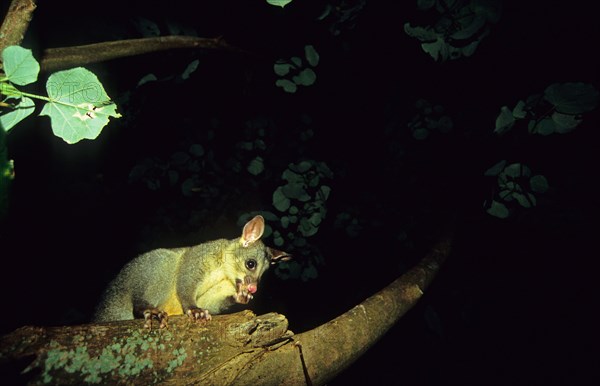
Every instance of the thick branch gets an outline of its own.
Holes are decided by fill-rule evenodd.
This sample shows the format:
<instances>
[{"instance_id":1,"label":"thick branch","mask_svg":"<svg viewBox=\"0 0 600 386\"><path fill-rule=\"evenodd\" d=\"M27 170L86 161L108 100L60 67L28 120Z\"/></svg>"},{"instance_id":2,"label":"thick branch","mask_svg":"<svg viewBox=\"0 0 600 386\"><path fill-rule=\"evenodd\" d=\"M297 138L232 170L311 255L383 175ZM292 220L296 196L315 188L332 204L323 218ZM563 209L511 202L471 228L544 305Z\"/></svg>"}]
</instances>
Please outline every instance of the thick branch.
<instances>
[{"instance_id":1,"label":"thick branch","mask_svg":"<svg viewBox=\"0 0 600 386\"><path fill-rule=\"evenodd\" d=\"M240 52L240 50L231 46L221 38L204 38L188 36L165 36L160 37L133 39L96 43L87 45L57 48L51 48L44 50L43 56L41 62L41 70L50 72L73 67L115 59L139 55L148 53L181 48L191 48L218 49L236 51Z\"/></svg>"},{"instance_id":2,"label":"thick branch","mask_svg":"<svg viewBox=\"0 0 600 386\"><path fill-rule=\"evenodd\" d=\"M35 0L12 0L11 4L0 28L0 53L8 46L15 45L19 45L23 39L33 15L33 12L36 7Z\"/></svg>"},{"instance_id":3,"label":"thick branch","mask_svg":"<svg viewBox=\"0 0 600 386\"><path fill-rule=\"evenodd\" d=\"M220 384L324 384L350 365L382 336L403 315L417 302L434 277L450 251L451 235L446 235L418 265L379 292L344 314L310 331L296 335L287 329L287 321L284 316L272 313L257 317L249 311L228 315L215 316L211 322L204 324L193 323L183 316L171 317L168 330L148 332L142 328L143 321L138 320L55 328L23 327L0 339L0 365L17 367L17 360L29 359L27 369L31 383L81 384L85 382L146 384L151 383Z\"/></svg>"},{"instance_id":4,"label":"thick branch","mask_svg":"<svg viewBox=\"0 0 600 386\"><path fill-rule=\"evenodd\" d=\"M399 318L415 305L431 282L450 252L452 236L448 232L418 265L376 294L337 318L314 329L294 336L295 345L287 345L269 355L263 357L259 367L257 363L251 370L241 376L242 384L260 384L260 379L268 379L271 384L287 384L291 385L309 383L321 385L326 383L348 367L391 328ZM306 368L300 367L299 356L301 348ZM290 363L288 367L282 369L281 363Z\"/></svg>"},{"instance_id":5,"label":"thick branch","mask_svg":"<svg viewBox=\"0 0 600 386\"><path fill-rule=\"evenodd\" d=\"M0 339L0 364L4 367L2 373L7 373L6 367L17 367L17 360L31 358L22 376L18 375L23 368L17 368L13 375L20 384L27 378L30 383L73 384L91 383L112 384L153 384L159 382L167 383L185 379L187 384L228 384L236 378L240 369L247 365L253 356L259 355L270 347L288 339L287 320L281 315L273 313L257 317L249 311L228 315L214 316L210 323L196 323L183 316L171 317L168 329L147 331L143 326L143 320L136 320L66 327L23 327ZM221 371L225 363L230 372ZM219 378L213 376L218 370Z\"/></svg>"}]
</instances>

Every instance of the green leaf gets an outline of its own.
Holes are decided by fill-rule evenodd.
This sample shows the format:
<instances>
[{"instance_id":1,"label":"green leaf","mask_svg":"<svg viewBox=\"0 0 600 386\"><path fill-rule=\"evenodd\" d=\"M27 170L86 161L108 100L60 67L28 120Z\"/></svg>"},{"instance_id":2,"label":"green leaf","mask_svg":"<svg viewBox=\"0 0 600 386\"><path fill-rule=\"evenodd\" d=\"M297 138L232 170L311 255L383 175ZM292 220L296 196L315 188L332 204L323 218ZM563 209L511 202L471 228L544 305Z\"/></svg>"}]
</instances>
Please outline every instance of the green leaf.
<instances>
[{"instance_id":1,"label":"green leaf","mask_svg":"<svg viewBox=\"0 0 600 386\"><path fill-rule=\"evenodd\" d=\"M254 143L249 141L238 142L237 146L241 149L248 151L252 150L254 147Z\"/></svg>"},{"instance_id":2,"label":"green leaf","mask_svg":"<svg viewBox=\"0 0 600 386\"><path fill-rule=\"evenodd\" d=\"M304 237L309 237L317 233L318 229L318 227L313 225L309 220L309 219L305 217L301 219L300 224L298 229Z\"/></svg>"},{"instance_id":3,"label":"green leaf","mask_svg":"<svg viewBox=\"0 0 600 386\"><path fill-rule=\"evenodd\" d=\"M567 114L578 114L596 109L599 99L599 92L593 85L584 83L556 83L547 87L544 93L544 98L551 103L556 106L557 111Z\"/></svg>"},{"instance_id":4,"label":"green leaf","mask_svg":"<svg viewBox=\"0 0 600 386\"><path fill-rule=\"evenodd\" d=\"M320 182L320 178L318 174L314 174L308 183L308 186L312 188L314 188L318 186Z\"/></svg>"},{"instance_id":5,"label":"green leaf","mask_svg":"<svg viewBox=\"0 0 600 386\"><path fill-rule=\"evenodd\" d=\"M544 193L549 189L549 185L547 180L545 176L541 175L536 175L530 178L530 186L532 191L538 193Z\"/></svg>"},{"instance_id":6,"label":"green leaf","mask_svg":"<svg viewBox=\"0 0 600 386\"><path fill-rule=\"evenodd\" d=\"M331 191L331 188L328 186L324 185L319 189L319 193L321 194L323 200L326 201L328 198Z\"/></svg>"},{"instance_id":7,"label":"green leaf","mask_svg":"<svg viewBox=\"0 0 600 386\"><path fill-rule=\"evenodd\" d=\"M291 2L293 1L291 0L267 0L267 3L274 6L284 7Z\"/></svg>"},{"instance_id":8,"label":"green leaf","mask_svg":"<svg viewBox=\"0 0 600 386\"><path fill-rule=\"evenodd\" d=\"M422 42L426 41L427 42L437 41L439 34L433 30L429 27L424 28L419 26L413 27L410 26L410 23L404 23L404 29L405 33L411 37L416 38Z\"/></svg>"},{"instance_id":9,"label":"green leaf","mask_svg":"<svg viewBox=\"0 0 600 386\"><path fill-rule=\"evenodd\" d=\"M21 97L20 102L16 105L14 109L9 109L7 113L0 115L0 130L5 129L3 130L7 132L21 121L31 114L33 113L35 107L34 103L30 98L26 97Z\"/></svg>"},{"instance_id":10,"label":"green leaf","mask_svg":"<svg viewBox=\"0 0 600 386\"><path fill-rule=\"evenodd\" d=\"M502 200L507 201L512 201L512 191L508 190L502 190L499 192L499 196Z\"/></svg>"},{"instance_id":11,"label":"green leaf","mask_svg":"<svg viewBox=\"0 0 600 386\"><path fill-rule=\"evenodd\" d=\"M452 34L451 37L452 39L461 40L468 39L472 37L476 33L484 26L486 22L486 18L481 15L476 15L473 17L469 18L468 25L465 26Z\"/></svg>"},{"instance_id":12,"label":"green leaf","mask_svg":"<svg viewBox=\"0 0 600 386\"><path fill-rule=\"evenodd\" d=\"M199 60L197 59L188 64L188 65L184 71L181 76L182 79L188 79L190 75L194 72L195 72L198 67L199 63Z\"/></svg>"},{"instance_id":13,"label":"green leaf","mask_svg":"<svg viewBox=\"0 0 600 386\"><path fill-rule=\"evenodd\" d=\"M522 164L518 163L514 163L509 165L504 169L504 172L507 176L515 178L520 177L522 174Z\"/></svg>"},{"instance_id":14,"label":"green leaf","mask_svg":"<svg viewBox=\"0 0 600 386\"><path fill-rule=\"evenodd\" d=\"M306 192L305 188L304 183L289 183L282 187L282 193L287 197L291 199L295 199L299 200L303 202L310 200L310 195Z\"/></svg>"},{"instance_id":15,"label":"green leaf","mask_svg":"<svg viewBox=\"0 0 600 386\"><path fill-rule=\"evenodd\" d=\"M502 135L508 131L512 128L515 122L515 118L514 118L513 114L507 106L502 106L501 111L499 115L496 119L494 133L497 133L498 135Z\"/></svg>"},{"instance_id":16,"label":"green leaf","mask_svg":"<svg viewBox=\"0 0 600 386\"><path fill-rule=\"evenodd\" d=\"M248 172L251 174L256 176L264 171L264 162L262 157L258 156L251 160L247 168Z\"/></svg>"},{"instance_id":17,"label":"green leaf","mask_svg":"<svg viewBox=\"0 0 600 386\"><path fill-rule=\"evenodd\" d=\"M525 208L529 208L532 206L531 203L525 194L516 192L513 192L512 195L516 200L519 204Z\"/></svg>"},{"instance_id":18,"label":"green leaf","mask_svg":"<svg viewBox=\"0 0 600 386\"><path fill-rule=\"evenodd\" d=\"M544 136L549 135L555 132L556 130L556 125L552 119L550 118L545 118L540 121L539 121L535 127L535 132L539 134Z\"/></svg>"},{"instance_id":19,"label":"green leaf","mask_svg":"<svg viewBox=\"0 0 600 386\"><path fill-rule=\"evenodd\" d=\"M273 239L275 246L279 247L283 246L284 242L284 241L283 237L279 236Z\"/></svg>"},{"instance_id":20,"label":"green leaf","mask_svg":"<svg viewBox=\"0 0 600 386\"><path fill-rule=\"evenodd\" d=\"M302 59L300 57L296 56L290 58L290 61L298 68L302 67Z\"/></svg>"},{"instance_id":21,"label":"green leaf","mask_svg":"<svg viewBox=\"0 0 600 386\"><path fill-rule=\"evenodd\" d=\"M280 79L276 81L276 86L281 87L283 88L285 92L291 93L295 93L297 89L297 85L291 81L287 79Z\"/></svg>"},{"instance_id":22,"label":"green leaf","mask_svg":"<svg viewBox=\"0 0 600 386\"><path fill-rule=\"evenodd\" d=\"M316 267L311 263L309 263L308 267L304 268L302 271L301 277L302 281L307 281L311 279L315 279L318 277L318 273Z\"/></svg>"},{"instance_id":23,"label":"green leaf","mask_svg":"<svg viewBox=\"0 0 600 386\"><path fill-rule=\"evenodd\" d=\"M425 128L418 128L413 131L413 138L417 140L423 140L427 138L429 134L429 130L428 130Z\"/></svg>"},{"instance_id":24,"label":"green leaf","mask_svg":"<svg viewBox=\"0 0 600 386\"><path fill-rule=\"evenodd\" d=\"M116 113L116 106L110 99L101 84L93 73L81 67L63 71L52 74L47 81L46 86L50 101L45 104L40 115L50 116L53 133L71 145L83 139L95 139L100 133L102 129L108 122L110 116L118 118L122 115Z\"/></svg>"},{"instance_id":25,"label":"green leaf","mask_svg":"<svg viewBox=\"0 0 600 386\"><path fill-rule=\"evenodd\" d=\"M290 169L291 169L298 173L302 174L307 172L312 167L312 163L309 161L302 161L298 163L294 165L295 164L290 164Z\"/></svg>"},{"instance_id":26,"label":"green leaf","mask_svg":"<svg viewBox=\"0 0 600 386\"><path fill-rule=\"evenodd\" d=\"M290 64L286 62L278 62L274 64L274 72L279 76L284 76L288 74L293 66Z\"/></svg>"},{"instance_id":27,"label":"green leaf","mask_svg":"<svg viewBox=\"0 0 600 386\"><path fill-rule=\"evenodd\" d=\"M329 3L325 5L325 8L321 14L317 18L317 20L321 21L327 17L330 13L333 8L333 6Z\"/></svg>"},{"instance_id":28,"label":"green leaf","mask_svg":"<svg viewBox=\"0 0 600 386\"><path fill-rule=\"evenodd\" d=\"M501 160L493 166L484 172L485 177L486 176L497 176L503 170L504 170L506 164L506 160Z\"/></svg>"},{"instance_id":29,"label":"green leaf","mask_svg":"<svg viewBox=\"0 0 600 386\"><path fill-rule=\"evenodd\" d=\"M582 119L574 115L570 115L564 114L556 111L552 114L551 118L555 125L555 132L563 134L571 131L575 128L582 122Z\"/></svg>"},{"instance_id":30,"label":"green leaf","mask_svg":"<svg viewBox=\"0 0 600 386\"><path fill-rule=\"evenodd\" d=\"M324 176L328 178L333 178L333 173L329 168L325 162L319 162L318 165L318 171Z\"/></svg>"},{"instance_id":31,"label":"green leaf","mask_svg":"<svg viewBox=\"0 0 600 386\"><path fill-rule=\"evenodd\" d=\"M536 206L536 199L534 195L532 193L528 192L527 193L527 197L528 197L530 202L532 206Z\"/></svg>"},{"instance_id":32,"label":"green leaf","mask_svg":"<svg viewBox=\"0 0 600 386\"><path fill-rule=\"evenodd\" d=\"M439 38L432 42L422 43L421 46L424 52L428 53L436 62L440 57L442 61L446 60L448 56L448 48L443 38Z\"/></svg>"},{"instance_id":33,"label":"green leaf","mask_svg":"<svg viewBox=\"0 0 600 386\"><path fill-rule=\"evenodd\" d=\"M509 212L506 206L502 203L493 200L490 208L488 208L486 212L491 215L502 219L506 218L509 216Z\"/></svg>"},{"instance_id":34,"label":"green leaf","mask_svg":"<svg viewBox=\"0 0 600 386\"><path fill-rule=\"evenodd\" d=\"M284 195L282 187L279 187L274 191L273 196L273 204L276 209L282 212L286 212L287 210L290 206L290 200Z\"/></svg>"},{"instance_id":35,"label":"green leaf","mask_svg":"<svg viewBox=\"0 0 600 386\"><path fill-rule=\"evenodd\" d=\"M159 79L153 74L151 73L146 75L139 80L137 84L137 87L139 87L144 84L149 82L156 81Z\"/></svg>"},{"instance_id":36,"label":"green leaf","mask_svg":"<svg viewBox=\"0 0 600 386\"><path fill-rule=\"evenodd\" d=\"M519 119L524 119L527 115L527 113L525 109L526 105L524 101L520 100L519 100L512 113L513 117Z\"/></svg>"},{"instance_id":37,"label":"green leaf","mask_svg":"<svg viewBox=\"0 0 600 386\"><path fill-rule=\"evenodd\" d=\"M26 85L35 82L37 79L40 68L39 64L32 55L32 51L18 46L9 46L2 51L2 58L4 69L6 76L11 83L19 85Z\"/></svg>"},{"instance_id":38,"label":"green leaf","mask_svg":"<svg viewBox=\"0 0 600 386\"><path fill-rule=\"evenodd\" d=\"M312 67L316 67L318 65L319 61L319 55L315 49L313 45L306 45L304 48L305 52L305 56L308 62Z\"/></svg>"},{"instance_id":39,"label":"green leaf","mask_svg":"<svg viewBox=\"0 0 600 386\"><path fill-rule=\"evenodd\" d=\"M155 37L160 36L160 30L157 24L150 20L143 17L138 17L133 21L139 31L143 37Z\"/></svg>"},{"instance_id":40,"label":"green leaf","mask_svg":"<svg viewBox=\"0 0 600 386\"><path fill-rule=\"evenodd\" d=\"M452 119L448 116L445 115L440 117L438 121L438 125L437 129L442 133L447 133L451 131L453 127L453 124Z\"/></svg>"},{"instance_id":41,"label":"green leaf","mask_svg":"<svg viewBox=\"0 0 600 386\"><path fill-rule=\"evenodd\" d=\"M315 226L318 227L322 220L322 217L320 213L313 213L309 219L310 223Z\"/></svg>"},{"instance_id":42,"label":"green leaf","mask_svg":"<svg viewBox=\"0 0 600 386\"><path fill-rule=\"evenodd\" d=\"M204 150L202 145L200 144L193 144L190 146L189 153L196 157L200 157L204 155Z\"/></svg>"},{"instance_id":43,"label":"green leaf","mask_svg":"<svg viewBox=\"0 0 600 386\"><path fill-rule=\"evenodd\" d=\"M298 75L295 76L291 79L298 85L309 86L315 83L316 79L316 73L310 68L305 68L305 69L301 71Z\"/></svg>"},{"instance_id":44,"label":"green leaf","mask_svg":"<svg viewBox=\"0 0 600 386\"><path fill-rule=\"evenodd\" d=\"M297 214L299 210L298 209L296 206L292 206L289 208L289 212L292 216L293 215Z\"/></svg>"},{"instance_id":45,"label":"green leaf","mask_svg":"<svg viewBox=\"0 0 600 386\"><path fill-rule=\"evenodd\" d=\"M290 223L290 221L289 217L285 216L283 216L280 221L282 226L282 227L287 229Z\"/></svg>"},{"instance_id":46,"label":"green leaf","mask_svg":"<svg viewBox=\"0 0 600 386\"><path fill-rule=\"evenodd\" d=\"M191 176L193 177L189 177L182 183L181 188L182 194L187 197L191 197L198 186L198 181L199 183L197 176Z\"/></svg>"},{"instance_id":47,"label":"green leaf","mask_svg":"<svg viewBox=\"0 0 600 386\"><path fill-rule=\"evenodd\" d=\"M285 169L281 177L289 182L297 183L299 182L303 182L304 179L301 175L294 172L288 168L289 169Z\"/></svg>"}]
</instances>

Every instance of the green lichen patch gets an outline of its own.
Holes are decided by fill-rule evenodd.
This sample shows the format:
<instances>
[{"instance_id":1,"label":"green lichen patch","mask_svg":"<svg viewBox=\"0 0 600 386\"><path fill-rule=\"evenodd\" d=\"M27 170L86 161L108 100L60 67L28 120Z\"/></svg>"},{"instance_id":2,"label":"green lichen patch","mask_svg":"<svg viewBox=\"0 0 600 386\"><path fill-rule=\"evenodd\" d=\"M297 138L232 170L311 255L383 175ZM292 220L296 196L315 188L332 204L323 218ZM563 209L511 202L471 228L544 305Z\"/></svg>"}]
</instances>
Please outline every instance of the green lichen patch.
<instances>
[{"instance_id":1,"label":"green lichen patch","mask_svg":"<svg viewBox=\"0 0 600 386\"><path fill-rule=\"evenodd\" d=\"M180 348L178 349L174 349L172 353L175 358L169 362L167 369L167 372L171 372L177 368L177 367L181 366L187 357L187 354L184 348Z\"/></svg>"}]
</instances>

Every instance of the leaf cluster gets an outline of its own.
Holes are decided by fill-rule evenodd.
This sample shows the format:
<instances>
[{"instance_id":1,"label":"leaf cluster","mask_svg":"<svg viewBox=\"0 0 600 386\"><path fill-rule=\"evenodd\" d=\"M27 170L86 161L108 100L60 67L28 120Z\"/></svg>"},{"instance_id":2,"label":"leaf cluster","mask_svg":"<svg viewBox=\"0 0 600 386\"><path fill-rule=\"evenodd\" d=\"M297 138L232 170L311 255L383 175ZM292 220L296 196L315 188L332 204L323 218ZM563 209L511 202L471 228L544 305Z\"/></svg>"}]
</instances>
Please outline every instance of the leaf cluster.
<instances>
[{"instance_id":1,"label":"leaf cluster","mask_svg":"<svg viewBox=\"0 0 600 386\"><path fill-rule=\"evenodd\" d=\"M487 213L498 218L506 218L510 216L511 210L514 211L515 206L520 206L524 208L531 208L536 206L537 202L535 194L544 194L549 188L549 184L545 176L541 175L532 175L531 169L526 165L519 163L514 163L507 165L506 161L502 160L487 170L484 174L486 176L497 177L497 185L496 192L489 205L485 204Z\"/></svg>"},{"instance_id":2,"label":"leaf cluster","mask_svg":"<svg viewBox=\"0 0 600 386\"><path fill-rule=\"evenodd\" d=\"M535 93L524 100L519 100L513 109L503 106L496 120L494 132L499 135L503 135L512 129L518 121L527 121L528 132L532 134L549 135L555 133L563 134L572 131L583 121L582 114L593 110L597 107L600 93L593 85L584 83L555 83L546 88L543 95Z\"/></svg>"},{"instance_id":3,"label":"leaf cluster","mask_svg":"<svg viewBox=\"0 0 600 386\"><path fill-rule=\"evenodd\" d=\"M406 34L420 41L423 51L427 53L435 60L445 61L471 56L481 42L490 33L490 25L497 22L500 18L502 6L500 0L417 0L418 9L425 11L434 9L439 14L435 23L424 27L418 26L411 27L410 23L405 23L404 30Z\"/></svg>"},{"instance_id":4,"label":"leaf cluster","mask_svg":"<svg viewBox=\"0 0 600 386\"><path fill-rule=\"evenodd\" d=\"M298 56L291 57L289 60L284 59L280 59L275 63L273 68L275 73L279 78L276 82L276 86L283 88L284 92L293 93L297 91L298 86L310 86L314 84L317 77L314 68L318 65L320 57L313 45L305 45L304 51L306 63Z\"/></svg>"},{"instance_id":5,"label":"leaf cluster","mask_svg":"<svg viewBox=\"0 0 600 386\"><path fill-rule=\"evenodd\" d=\"M70 144L76 143L83 139L95 139L108 122L110 117L119 118L120 114L116 113L116 106L110 99L95 75L89 71L80 67L51 74L46 83L46 89L48 97L36 95L20 91L15 86L24 86L37 81L40 68L39 64L34 58L31 51L18 46L9 46L2 53L5 74L0 77L0 94L3 104L10 107L0 115L0 123L5 131L10 130L34 111L34 104L32 98L46 101L40 114L50 117L52 129L54 134Z\"/></svg>"}]
</instances>

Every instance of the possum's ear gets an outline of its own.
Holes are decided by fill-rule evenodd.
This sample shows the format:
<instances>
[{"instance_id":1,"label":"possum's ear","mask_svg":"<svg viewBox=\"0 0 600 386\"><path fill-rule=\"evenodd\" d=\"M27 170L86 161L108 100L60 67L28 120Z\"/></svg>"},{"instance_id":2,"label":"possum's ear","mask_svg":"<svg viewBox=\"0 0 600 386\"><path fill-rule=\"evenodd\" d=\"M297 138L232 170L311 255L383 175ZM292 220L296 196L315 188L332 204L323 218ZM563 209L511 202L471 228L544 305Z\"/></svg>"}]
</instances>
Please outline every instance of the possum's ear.
<instances>
[{"instance_id":1,"label":"possum's ear","mask_svg":"<svg viewBox=\"0 0 600 386\"><path fill-rule=\"evenodd\" d=\"M264 231L265 225L264 219L261 215L257 215L245 224L240 241L243 247L247 247L253 243L260 239Z\"/></svg>"}]
</instances>

